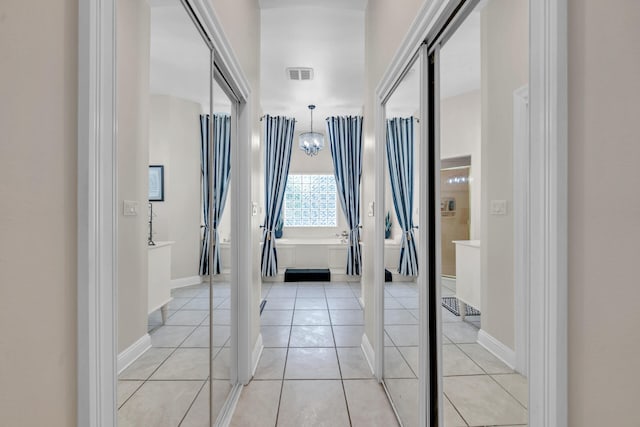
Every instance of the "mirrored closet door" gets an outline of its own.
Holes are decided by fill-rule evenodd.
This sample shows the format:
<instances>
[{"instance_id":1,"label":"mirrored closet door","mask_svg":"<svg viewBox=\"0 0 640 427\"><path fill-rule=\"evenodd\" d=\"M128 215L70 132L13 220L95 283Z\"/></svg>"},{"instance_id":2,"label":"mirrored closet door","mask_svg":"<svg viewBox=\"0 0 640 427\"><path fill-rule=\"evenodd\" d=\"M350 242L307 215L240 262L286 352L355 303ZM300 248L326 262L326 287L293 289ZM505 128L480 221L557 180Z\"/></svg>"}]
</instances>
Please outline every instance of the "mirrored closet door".
<instances>
[{"instance_id":1,"label":"mirrored closet door","mask_svg":"<svg viewBox=\"0 0 640 427\"><path fill-rule=\"evenodd\" d=\"M403 426L417 426L419 414L419 365L419 298L418 277L420 272L418 262L419 236L418 211L420 193L418 183L418 155L420 148L420 84L419 61L414 61L402 78L386 103L385 134L385 229L384 252L385 281L384 286L384 345L383 382Z\"/></svg>"},{"instance_id":2,"label":"mirrored closet door","mask_svg":"<svg viewBox=\"0 0 640 427\"><path fill-rule=\"evenodd\" d=\"M237 383L235 321L236 296L231 285L233 248L230 198L233 188L230 178L230 160L236 110L236 100L217 69L211 45L187 1L174 0L150 3L147 27L136 23L134 32L143 33L148 29L148 45L141 42L138 51L149 54L148 68L135 77L149 88L139 92L148 98L138 104L148 112L148 122L141 120L140 126L148 126L149 204L148 244L149 264L148 302L140 312L140 319L148 317L148 330L151 346L118 374L118 426L160 425L167 426L213 426L224 416L231 391ZM124 44L135 41L122 39L119 61L132 61ZM127 331L131 325L120 315L120 331ZM128 309L127 301L118 302L120 314ZM120 18L119 25L135 24ZM133 76L124 73L121 78L127 81Z\"/></svg>"},{"instance_id":3,"label":"mirrored closet door","mask_svg":"<svg viewBox=\"0 0 640 427\"><path fill-rule=\"evenodd\" d=\"M435 228L439 251L431 254L440 271L434 283L442 296L437 302L440 306L442 383L439 393L444 411L444 425L526 425L528 421L527 349L518 346L516 342L523 337L517 326L528 308L516 296L524 285L514 270L515 260L524 259L524 249L514 237L527 232L522 212L516 208L518 193L524 198L527 192L517 181L524 174L515 163L518 126L515 110L523 86L528 84L528 0L478 2L467 0L452 18L450 24L430 47L433 81L429 96L433 113L430 124L434 129L434 156L430 162L430 178L439 185L436 202L441 206L429 212ZM517 354L526 362L518 364Z\"/></svg>"},{"instance_id":4,"label":"mirrored closet door","mask_svg":"<svg viewBox=\"0 0 640 427\"><path fill-rule=\"evenodd\" d=\"M417 284L415 311L411 311L410 285L397 281L394 274L384 287L384 384L402 423L409 426L483 425L526 425L528 421L527 348L518 345L526 323L527 307L517 294L527 291L521 277L514 273L514 262L527 250L513 236L526 233L526 221L514 200L514 188L523 188L514 161L522 118L517 116L518 106L528 82L527 0L482 2L470 0L454 2L417 52L418 66L409 64L385 103L387 178L394 196L394 167L389 158L398 157L406 170L414 168L415 176L407 173L396 178L405 198L413 192L413 207L417 206L421 237L414 235L420 263ZM398 217L404 206L394 197L395 219L391 214L391 239L385 240L385 263L388 269L394 220L400 223L403 238L410 235ZM402 94L412 75L420 76L410 88L422 99L405 111ZM409 131L396 116L420 115L420 132ZM416 315L418 326L394 325L402 308ZM396 143L412 136L419 143L412 147ZM407 345L417 344L417 357L411 360ZM397 274L402 274L403 265L400 261Z\"/></svg>"}]
</instances>

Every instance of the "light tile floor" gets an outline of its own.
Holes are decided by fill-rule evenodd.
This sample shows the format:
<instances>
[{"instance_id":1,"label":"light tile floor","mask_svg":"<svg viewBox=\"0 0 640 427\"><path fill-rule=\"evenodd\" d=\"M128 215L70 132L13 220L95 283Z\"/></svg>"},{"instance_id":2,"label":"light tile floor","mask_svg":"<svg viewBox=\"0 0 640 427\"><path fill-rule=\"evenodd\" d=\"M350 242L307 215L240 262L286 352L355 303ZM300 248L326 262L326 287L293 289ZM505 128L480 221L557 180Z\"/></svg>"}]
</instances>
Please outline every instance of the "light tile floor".
<instances>
[{"instance_id":1,"label":"light tile floor","mask_svg":"<svg viewBox=\"0 0 640 427\"><path fill-rule=\"evenodd\" d=\"M360 283L265 283L261 294L268 300L261 318L264 350L254 378L243 390L232 421L232 426L395 426L397 422L383 389L373 378L360 346L363 329L363 311L359 303ZM199 285L173 291L166 325L161 325L159 312L153 313L148 321L153 347L119 375L118 385L118 426L207 427L209 409L208 364L208 285ZM513 371L476 343L480 318L468 317L466 323L443 308L443 351L445 426L462 426L527 425L527 380ZM416 426L417 406L417 318L415 285L395 282L385 286L385 383L405 426ZM228 370L230 319L228 284L218 284L214 289L214 364L214 412L218 413L230 390Z\"/></svg>"},{"instance_id":2,"label":"light tile floor","mask_svg":"<svg viewBox=\"0 0 640 427\"><path fill-rule=\"evenodd\" d=\"M480 325L480 316L467 316L465 322L442 307L443 330L444 422L445 427L492 426L521 426L527 424L527 379L512 370L477 343L477 336ZM416 284L405 282L392 282L385 284L385 383L404 426L417 426L417 367L418 363L417 296ZM442 289L443 296L454 295L446 287Z\"/></svg>"},{"instance_id":3,"label":"light tile floor","mask_svg":"<svg viewBox=\"0 0 640 427\"><path fill-rule=\"evenodd\" d=\"M209 285L202 284L173 290L173 298L168 308L168 318L165 325L161 325L161 316L159 310L149 316L149 331L153 346L118 376L118 426L189 427L209 427ZM214 404L213 413L218 414L230 391L228 358L230 333L229 284L217 282L214 286L214 309L213 313L214 329L213 345L214 363L213 398Z\"/></svg>"},{"instance_id":4,"label":"light tile floor","mask_svg":"<svg viewBox=\"0 0 640 427\"><path fill-rule=\"evenodd\" d=\"M244 427L257 426L332 426L398 426L397 421L382 386L375 379L360 347L363 331L363 311L358 300L360 293L360 283L329 283L310 282L263 284L262 294L267 302L261 318L264 349L253 380L242 391L231 425Z\"/></svg>"}]
</instances>

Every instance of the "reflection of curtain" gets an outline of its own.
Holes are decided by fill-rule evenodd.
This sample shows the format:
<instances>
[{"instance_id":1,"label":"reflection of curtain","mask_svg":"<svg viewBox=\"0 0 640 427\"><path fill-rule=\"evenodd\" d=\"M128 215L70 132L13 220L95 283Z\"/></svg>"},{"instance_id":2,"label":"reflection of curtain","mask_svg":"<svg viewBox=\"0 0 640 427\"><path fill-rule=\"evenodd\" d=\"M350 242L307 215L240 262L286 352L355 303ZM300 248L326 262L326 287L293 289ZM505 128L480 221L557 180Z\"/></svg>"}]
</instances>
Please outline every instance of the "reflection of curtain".
<instances>
[{"instance_id":1,"label":"reflection of curtain","mask_svg":"<svg viewBox=\"0 0 640 427\"><path fill-rule=\"evenodd\" d=\"M277 256L273 232L276 226L276 222L280 218L288 175L293 143L293 138L295 123L294 119L279 116L272 117L264 116L265 164L265 217L263 227L263 242L261 262L262 276L274 276L278 274L277 261Z\"/></svg>"},{"instance_id":2,"label":"reflection of curtain","mask_svg":"<svg viewBox=\"0 0 640 427\"><path fill-rule=\"evenodd\" d=\"M349 247L346 271L347 275L361 275L361 256L360 233L359 227L360 223L360 185L362 169L362 117L358 116L350 117L327 117L327 133L329 137L337 188L342 208L349 226Z\"/></svg>"},{"instance_id":3,"label":"reflection of curtain","mask_svg":"<svg viewBox=\"0 0 640 427\"><path fill-rule=\"evenodd\" d=\"M402 236L400 258L398 273L403 275L414 276L418 274L417 250L415 244L412 214L413 210L413 168L414 118L394 118L387 121L387 130L386 147L389 173L393 199L396 215L403 232Z\"/></svg>"},{"instance_id":4,"label":"reflection of curtain","mask_svg":"<svg viewBox=\"0 0 640 427\"><path fill-rule=\"evenodd\" d=\"M213 142L214 158L213 171L209 164L209 147L208 143L209 121L209 116L200 115L201 139L202 202L204 219L204 233L201 250L200 265L199 271L201 276L209 274L209 245L210 235L209 212L209 202L211 197L212 216L214 237L214 265L213 274L220 274L221 268L218 227L223 213L229 188L230 168L230 152L231 148L230 131L230 125L231 119L229 115L222 115L214 114L214 135ZM213 182L213 188L209 189L209 174L212 174Z\"/></svg>"}]
</instances>

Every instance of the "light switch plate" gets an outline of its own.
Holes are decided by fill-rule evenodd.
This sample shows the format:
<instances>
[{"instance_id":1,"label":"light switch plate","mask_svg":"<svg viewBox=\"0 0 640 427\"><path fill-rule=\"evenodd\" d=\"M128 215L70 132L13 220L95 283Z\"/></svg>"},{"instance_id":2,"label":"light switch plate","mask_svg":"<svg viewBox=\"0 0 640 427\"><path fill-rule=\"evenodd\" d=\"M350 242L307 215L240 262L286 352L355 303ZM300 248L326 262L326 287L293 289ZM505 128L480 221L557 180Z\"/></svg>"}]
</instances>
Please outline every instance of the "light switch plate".
<instances>
[{"instance_id":1,"label":"light switch plate","mask_svg":"<svg viewBox=\"0 0 640 427\"><path fill-rule=\"evenodd\" d=\"M507 201L505 200L491 200L490 205L490 213L493 215L506 215L507 213Z\"/></svg>"},{"instance_id":2,"label":"light switch plate","mask_svg":"<svg viewBox=\"0 0 640 427\"><path fill-rule=\"evenodd\" d=\"M123 215L126 216L137 216L138 212L138 203L139 202L135 201L124 200L123 203Z\"/></svg>"},{"instance_id":3,"label":"light switch plate","mask_svg":"<svg viewBox=\"0 0 640 427\"><path fill-rule=\"evenodd\" d=\"M368 205L368 215L369 217L373 217L374 216L374 212L375 202L370 202Z\"/></svg>"},{"instance_id":4,"label":"light switch plate","mask_svg":"<svg viewBox=\"0 0 640 427\"><path fill-rule=\"evenodd\" d=\"M252 203L252 216L256 216L258 213L258 204L256 203Z\"/></svg>"}]
</instances>

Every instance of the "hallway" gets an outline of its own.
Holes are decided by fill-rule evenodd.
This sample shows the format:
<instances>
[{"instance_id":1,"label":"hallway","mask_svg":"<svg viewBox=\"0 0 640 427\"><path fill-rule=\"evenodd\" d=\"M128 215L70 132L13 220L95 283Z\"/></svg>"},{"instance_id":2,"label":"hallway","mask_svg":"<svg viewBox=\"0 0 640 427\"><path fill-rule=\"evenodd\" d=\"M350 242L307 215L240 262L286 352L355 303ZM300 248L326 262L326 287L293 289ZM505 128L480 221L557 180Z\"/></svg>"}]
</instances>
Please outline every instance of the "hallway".
<instances>
[{"instance_id":1,"label":"hallway","mask_svg":"<svg viewBox=\"0 0 640 427\"><path fill-rule=\"evenodd\" d=\"M360 283L330 282L332 283L264 283L262 293L267 302L261 318L264 349L253 380L242 391L231 426L398 426L395 416L382 387L373 377L360 346L363 332L363 311L358 299L360 295Z\"/></svg>"}]
</instances>

